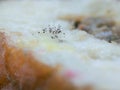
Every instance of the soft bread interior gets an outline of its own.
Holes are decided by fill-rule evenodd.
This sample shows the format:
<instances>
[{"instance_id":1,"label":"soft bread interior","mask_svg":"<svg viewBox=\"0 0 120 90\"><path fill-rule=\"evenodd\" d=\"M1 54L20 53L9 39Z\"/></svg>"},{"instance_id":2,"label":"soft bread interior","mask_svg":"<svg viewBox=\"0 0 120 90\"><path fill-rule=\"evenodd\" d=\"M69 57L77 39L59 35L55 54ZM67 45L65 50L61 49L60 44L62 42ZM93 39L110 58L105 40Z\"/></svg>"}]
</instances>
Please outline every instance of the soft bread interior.
<instances>
[{"instance_id":1,"label":"soft bread interior","mask_svg":"<svg viewBox=\"0 0 120 90\"><path fill-rule=\"evenodd\" d=\"M61 15L63 16L67 14L73 14L83 16L85 15L106 16L114 18L115 20L119 22L119 11L117 7L119 7L119 3L113 2L106 0L104 3L104 0L97 1L95 0L90 0L87 3L83 2L85 0L78 0L81 4L80 6L78 2L73 1L69 2L67 1L63 2L58 0L59 1L54 1L49 2L45 1L14 1L8 2L8 1L0 3L1 4L0 9L1 13L0 14L0 22L1 32L5 32L6 36L8 37L6 41L8 42L8 45L15 47L15 49L13 48L9 50L9 47L7 52L9 57L8 59L6 55L7 62L12 63L15 61L8 62L10 58L14 58L16 60L20 58L26 61L26 59L30 58L30 60L34 57L35 62L43 63L49 67L53 68L57 67L58 69L57 74L65 76L65 78L69 80L74 85L79 87L80 86L89 85L94 86L98 89L95 90L119 90L120 88L119 84L120 82L120 77L119 79L120 71L120 65L119 67L120 61L119 62L120 52L120 47L118 44L114 43L111 44L103 40L99 40L88 34L83 31L75 30L71 31L69 23L66 21L58 19ZM62 30L60 34L57 34L58 38L52 39L53 34L48 33L49 28L52 28L53 32L56 28ZM33 56L32 57L29 53L25 58L22 58L24 55L21 49L25 52L31 52ZM12 67L13 69L9 68L11 72L15 72L17 68L14 68L9 63L9 67ZM43 29L44 29L47 28L47 32L43 33ZM40 67L41 69L41 66L35 64L35 68ZM24 64L25 63L21 61L17 61L21 63L20 65ZM6 77L2 76L4 77L3 81L7 81ZM35 69L35 73L39 74ZM97 8L93 9L94 5ZM108 4L110 7L109 9L107 6ZM2 73L6 75L6 72ZM60 29L59 26L63 27ZM14 54L10 55L9 54L13 53ZM13 55L15 57L10 57ZM19 68L19 65L16 67ZM22 78L23 79L22 75L20 78ZM21 74L21 70L19 73ZM110 14L106 13L109 12ZM15 54L14 53L17 53L17 55ZM25 82L22 83L26 83L26 80ZM115 4L112 3L117 3ZM77 11L80 10L79 12Z\"/></svg>"}]
</instances>

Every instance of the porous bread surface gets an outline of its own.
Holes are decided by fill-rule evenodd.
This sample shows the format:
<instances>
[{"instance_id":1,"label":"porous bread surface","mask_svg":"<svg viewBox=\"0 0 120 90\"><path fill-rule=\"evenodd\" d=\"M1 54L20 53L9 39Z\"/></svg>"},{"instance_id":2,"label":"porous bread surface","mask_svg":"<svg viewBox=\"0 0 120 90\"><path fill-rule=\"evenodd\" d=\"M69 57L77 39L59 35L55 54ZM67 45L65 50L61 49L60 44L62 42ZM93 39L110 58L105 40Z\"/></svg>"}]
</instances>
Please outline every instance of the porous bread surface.
<instances>
[{"instance_id":1,"label":"porous bread surface","mask_svg":"<svg viewBox=\"0 0 120 90\"><path fill-rule=\"evenodd\" d=\"M112 13L108 15L109 17L113 17L114 19L119 21L119 13L116 8L116 6L120 7L119 6L119 2L118 5L113 5L112 4L113 2L106 0L104 3L104 0L96 1L98 0L90 0L86 5L85 2L80 5L73 1L69 2L67 1L63 2L58 0L59 1L54 1L48 2L50 1L22 1L20 2L16 1L6 2L1 3L0 10L1 11L0 15L0 23L1 31L7 33L5 34L9 37L8 41L10 40L9 44L14 46L15 47L23 49L26 53L26 51L31 51L35 57L38 62L41 62L46 64L51 67L58 67L58 74L63 75L68 79L75 85L80 86L88 84L95 86L97 89L95 90L119 90L120 88L119 84L120 82L120 77L119 79L120 71L120 65L119 67L120 61L119 62L120 56L120 46L115 43L111 44L105 41L96 39L92 36L82 31L77 30L71 31L69 29L69 23L65 21L59 20L58 19L62 14L65 15L68 13L71 14L78 14L84 13L81 15L94 15L91 13L95 13L96 16L102 16L107 15L107 10L109 10L109 8L104 9L106 6L106 4L109 4L110 8ZM52 27L54 31L54 27L58 28L59 24L62 28L61 31L63 32L57 36L60 38L51 39L51 35L49 32L43 33L43 29L46 28ZM95 5L97 5L95 9L91 8ZM89 9L84 7L86 6L90 8ZM102 8L101 11L97 9ZM80 12L77 12L79 8ZM59 39L63 41L61 43ZM100 4L98 6L98 3L102 3ZM66 8L69 6L71 8ZM103 5L104 7L101 6Z\"/></svg>"},{"instance_id":2,"label":"porous bread surface","mask_svg":"<svg viewBox=\"0 0 120 90\"><path fill-rule=\"evenodd\" d=\"M31 52L26 52L26 53L21 49L13 47L14 46L9 46L6 41L7 38L4 33L0 33L0 56L0 63L1 67L0 71L1 75L0 80L0 89L3 90L37 90L77 90L71 83L64 79L64 77L57 75L56 70L56 68L53 68L42 63L37 61L30 53Z\"/></svg>"}]
</instances>

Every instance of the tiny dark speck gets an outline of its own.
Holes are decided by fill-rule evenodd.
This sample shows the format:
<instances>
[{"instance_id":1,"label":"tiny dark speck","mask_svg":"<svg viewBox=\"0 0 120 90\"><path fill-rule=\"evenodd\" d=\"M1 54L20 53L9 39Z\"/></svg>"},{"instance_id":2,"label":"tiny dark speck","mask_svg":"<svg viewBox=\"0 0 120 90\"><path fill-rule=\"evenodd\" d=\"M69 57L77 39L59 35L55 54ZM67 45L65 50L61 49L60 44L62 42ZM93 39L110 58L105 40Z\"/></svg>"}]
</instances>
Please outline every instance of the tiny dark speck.
<instances>
[{"instance_id":1,"label":"tiny dark speck","mask_svg":"<svg viewBox=\"0 0 120 90\"><path fill-rule=\"evenodd\" d=\"M55 39L53 38L55 37L51 36L52 39Z\"/></svg>"},{"instance_id":2,"label":"tiny dark speck","mask_svg":"<svg viewBox=\"0 0 120 90\"><path fill-rule=\"evenodd\" d=\"M59 38L57 37L59 36L55 35L56 38Z\"/></svg>"},{"instance_id":3,"label":"tiny dark speck","mask_svg":"<svg viewBox=\"0 0 120 90\"><path fill-rule=\"evenodd\" d=\"M58 31L58 33L61 33L61 31Z\"/></svg>"}]
</instances>

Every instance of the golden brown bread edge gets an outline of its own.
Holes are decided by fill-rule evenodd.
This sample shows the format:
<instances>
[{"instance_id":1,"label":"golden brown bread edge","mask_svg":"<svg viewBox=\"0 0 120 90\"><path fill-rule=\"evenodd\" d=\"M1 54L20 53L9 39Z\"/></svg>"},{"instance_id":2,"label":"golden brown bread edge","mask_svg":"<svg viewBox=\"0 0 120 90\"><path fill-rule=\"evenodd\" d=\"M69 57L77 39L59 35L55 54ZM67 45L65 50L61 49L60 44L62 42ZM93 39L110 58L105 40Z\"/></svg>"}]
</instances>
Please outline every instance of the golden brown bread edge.
<instances>
[{"instance_id":1,"label":"golden brown bread edge","mask_svg":"<svg viewBox=\"0 0 120 90\"><path fill-rule=\"evenodd\" d=\"M56 69L46 65L42 63L37 61L32 55L33 54L28 53L28 52L26 53L22 50L12 46L8 45L5 34L0 32L0 90L92 90L91 86L86 86L78 89L63 77L56 74Z\"/></svg>"}]
</instances>

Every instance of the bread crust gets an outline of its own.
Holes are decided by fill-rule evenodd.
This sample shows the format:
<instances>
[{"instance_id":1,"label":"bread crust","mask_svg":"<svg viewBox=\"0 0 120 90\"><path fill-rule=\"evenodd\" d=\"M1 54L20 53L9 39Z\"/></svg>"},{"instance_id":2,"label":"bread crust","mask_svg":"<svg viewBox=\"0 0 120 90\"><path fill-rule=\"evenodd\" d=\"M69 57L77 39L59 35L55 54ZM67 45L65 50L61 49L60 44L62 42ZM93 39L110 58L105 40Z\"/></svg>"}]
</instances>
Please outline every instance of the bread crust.
<instances>
[{"instance_id":1,"label":"bread crust","mask_svg":"<svg viewBox=\"0 0 120 90\"><path fill-rule=\"evenodd\" d=\"M71 83L64 79L64 77L57 75L55 68L53 68L42 63L37 61L32 55L30 52L25 52L22 50L14 47L7 44L5 35L4 33L0 33L0 67L0 71L1 75L0 80L0 89L3 90L76 90L74 86Z\"/></svg>"}]
</instances>

